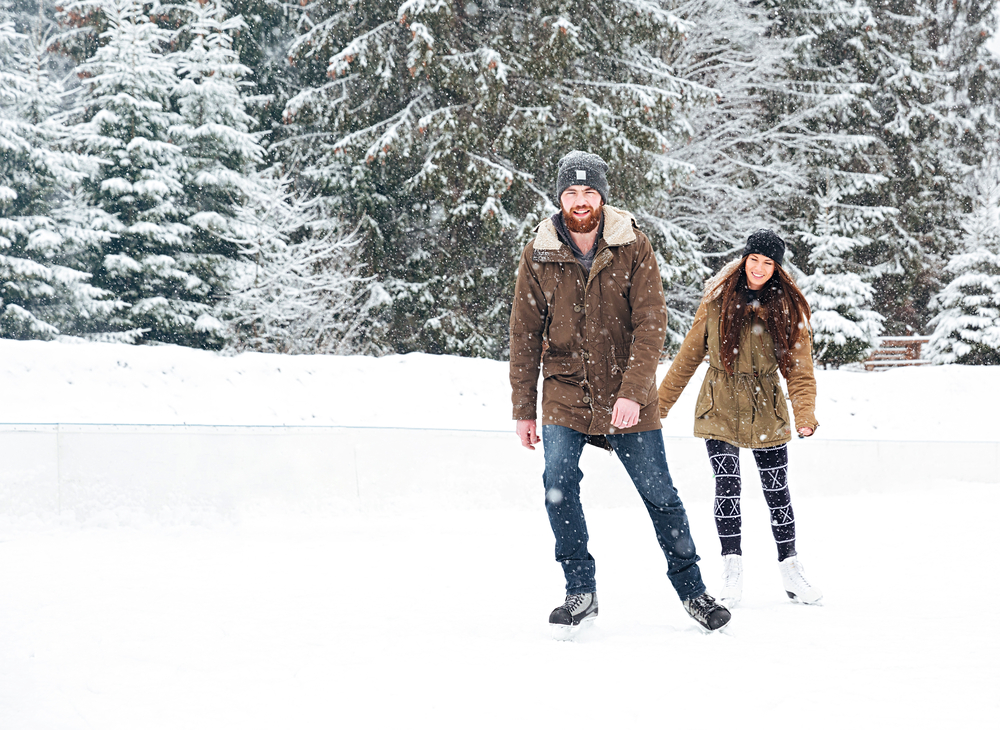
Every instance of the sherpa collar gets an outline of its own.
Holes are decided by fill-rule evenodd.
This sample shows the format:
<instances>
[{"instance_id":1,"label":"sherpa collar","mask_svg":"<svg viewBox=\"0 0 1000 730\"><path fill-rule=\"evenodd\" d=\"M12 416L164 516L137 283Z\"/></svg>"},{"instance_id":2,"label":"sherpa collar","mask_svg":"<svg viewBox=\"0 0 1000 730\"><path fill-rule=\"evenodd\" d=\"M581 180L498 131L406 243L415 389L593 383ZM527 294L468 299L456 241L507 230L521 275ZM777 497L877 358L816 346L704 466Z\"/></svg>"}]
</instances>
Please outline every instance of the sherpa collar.
<instances>
[{"instance_id":1,"label":"sherpa collar","mask_svg":"<svg viewBox=\"0 0 1000 730\"><path fill-rule=\"evenodd\" d=\"M718 272L705 282L703 292L703 301L710 302L720 297L722 293L722 285L731 273L738 268L742 261L742 258L738 258L728 263Z\"/></svg>"},{"instance_id":2,"label":"sherpa collar","mask_svg":"<svg viewBox=\"0 0 1000 730\"><path fill-rule=\"evenodd\" d=\"M604 234L603 238L607 246L620 246L634 242L636 238L633 228L635 220L631 213L604 204ZM555 251L564 245L560 240L550 219L546 218L535 229L537 235L533 247L535 251Z\"/></svg>"}]
</instances>

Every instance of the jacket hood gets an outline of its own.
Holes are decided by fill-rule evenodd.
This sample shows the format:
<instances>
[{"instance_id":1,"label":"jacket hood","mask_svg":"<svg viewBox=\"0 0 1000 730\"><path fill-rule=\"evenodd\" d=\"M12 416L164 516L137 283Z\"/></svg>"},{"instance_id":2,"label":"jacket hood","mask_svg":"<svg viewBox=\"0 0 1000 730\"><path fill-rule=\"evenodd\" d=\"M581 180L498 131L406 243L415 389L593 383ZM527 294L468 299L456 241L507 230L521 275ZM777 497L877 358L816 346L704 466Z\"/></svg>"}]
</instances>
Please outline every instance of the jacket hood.
<instances>
[{"instance_id":1,"label":"jacket hood","mask_svg":"<svg viewBox=\"0 0 1000 730\"><path fill-rule=\"evenodd\" d=\"M604 204L604 240L608 246L620 246L635 242L636 236L633 227L635 223L635 218L631 213ZM555 251L563 246L550 219L546 218L535 228L536 236L533 247L535 251Z\"/></svg>"},{"instance_id":2,"label":"jacket hood","mask_svg":"<svg viewBox=\"0 0 1000 730\"><path fill-rule=\"evenodd\" d=\"M708 302L713 301L721 296L723 283L739 266L743 258L741 257L728 263L718 272L705 282L703 292L703 301Z\"/></svg>"}]
</instances>

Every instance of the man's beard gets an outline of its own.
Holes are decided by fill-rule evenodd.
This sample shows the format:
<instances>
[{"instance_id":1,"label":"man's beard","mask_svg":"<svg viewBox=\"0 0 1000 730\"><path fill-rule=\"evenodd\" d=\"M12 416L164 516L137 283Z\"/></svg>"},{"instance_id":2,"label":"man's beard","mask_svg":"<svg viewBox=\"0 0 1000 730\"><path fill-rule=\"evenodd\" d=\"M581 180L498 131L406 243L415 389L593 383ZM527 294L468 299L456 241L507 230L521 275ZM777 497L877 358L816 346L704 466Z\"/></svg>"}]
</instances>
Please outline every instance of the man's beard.
<instances>
[{"instance_id":1,"label":"man's beard","mask_svg":"<svg viewBox=\"0 0 1000 730\"><path fill-rule=\"evenodd\" d=\"M600 203L596 209L592 209L590 214L585 218L581 220L576 219L567 211L563 209L563 219L569 231L576 233L590 233L599 225L603 210L603 203Z\"/></svg>"}]
</instances>

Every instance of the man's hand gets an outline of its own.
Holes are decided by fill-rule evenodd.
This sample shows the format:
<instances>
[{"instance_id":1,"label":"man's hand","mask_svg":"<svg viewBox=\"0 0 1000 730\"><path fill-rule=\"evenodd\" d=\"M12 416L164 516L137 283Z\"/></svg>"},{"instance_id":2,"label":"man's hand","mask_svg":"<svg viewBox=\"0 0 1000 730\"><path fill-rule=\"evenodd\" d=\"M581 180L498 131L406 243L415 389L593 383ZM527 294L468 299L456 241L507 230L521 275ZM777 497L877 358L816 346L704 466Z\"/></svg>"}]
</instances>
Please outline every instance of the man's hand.
<instances>
[{"instance_id":1,"label":"man's hand","mask_svg":"<svg viewBox=\"0 0 1000 730\"><path fill-rule=\"evenodd\" d=\"M516 427L516 432L523 446L531 450L535 450L534 444L539 443L540 438L537 434L536 420L532 419L518 420Z\"/></svg>"},{"instance_id":2,"label":"man's hand","mask_svg":"<svg viewBox=\"0 0 1000 730\"><path fill-rule=\"evenodd\" d=\"M798 434L800 438L810 437L814 432L812 428L804 426L798 429Z\"/></svg>"},{"instance_id":3,"label":"man's hand","mask_svg":"<svg viewBox=\"0 0 1000 730\"><path fill-rule=\"evenodd\" d=\"M641 408L639 403L629 399L622 398L618 398L613 406L611 423L614 427L620 429L625 429L634 426L638 423Z\"/></svg>"}]
</instances>

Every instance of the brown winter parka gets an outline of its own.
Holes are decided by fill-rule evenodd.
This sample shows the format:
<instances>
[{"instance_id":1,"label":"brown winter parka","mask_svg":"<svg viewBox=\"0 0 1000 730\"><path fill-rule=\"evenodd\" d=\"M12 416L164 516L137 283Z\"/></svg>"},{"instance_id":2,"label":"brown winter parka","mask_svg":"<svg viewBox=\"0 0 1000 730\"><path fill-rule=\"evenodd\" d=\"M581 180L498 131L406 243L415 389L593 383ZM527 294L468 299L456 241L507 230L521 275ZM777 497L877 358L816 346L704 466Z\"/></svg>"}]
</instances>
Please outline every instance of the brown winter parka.
<instances>
[{"instance_id":1,"label":"brown winter parka","mask_svg":"<svg viewBox=\"0 0 1000 730\"><path fill-rule=\"evenodd\" d=\"M741 448L763 448L788 443L792 433L792 422L779 378L779 365L774 341L767 329L761 312L755 312L741 332L733 376L725 372L720 357L721 282L734 267L730 265L705 285L706 294L695 316L694 322L658 391L660 416L664 419L708 353L709 367L696 403L694 427L694 436L719 440ZM807 327L796 343L792 366L784 374L794 413L796 427L818 428L815 416L816 385L811 352L811 340Z\"/></svg>"},{"instance_id":2,"label":"brown winter parka","mask_svg":"<svg viewBox=\"0 0 1000 730\"><path fill-rule=\"evenodd\" d=\"M661 279L652 247L644 234L637 229L630 213L605 205L603 236L597 241L594 261L589 277L569 247L559 239L552 221L546 218L536 229L536 238L524 248L519 266L510 321L510 375L514 420L536 419L538 378L542 370L542 425L561 425L589 435L641 432L660 428L655 376L665 337L667 314ZM611 426L612 405L620 397L636 401L642 406L636 426L619 430Z\"/></svg>"}]
</instances>

